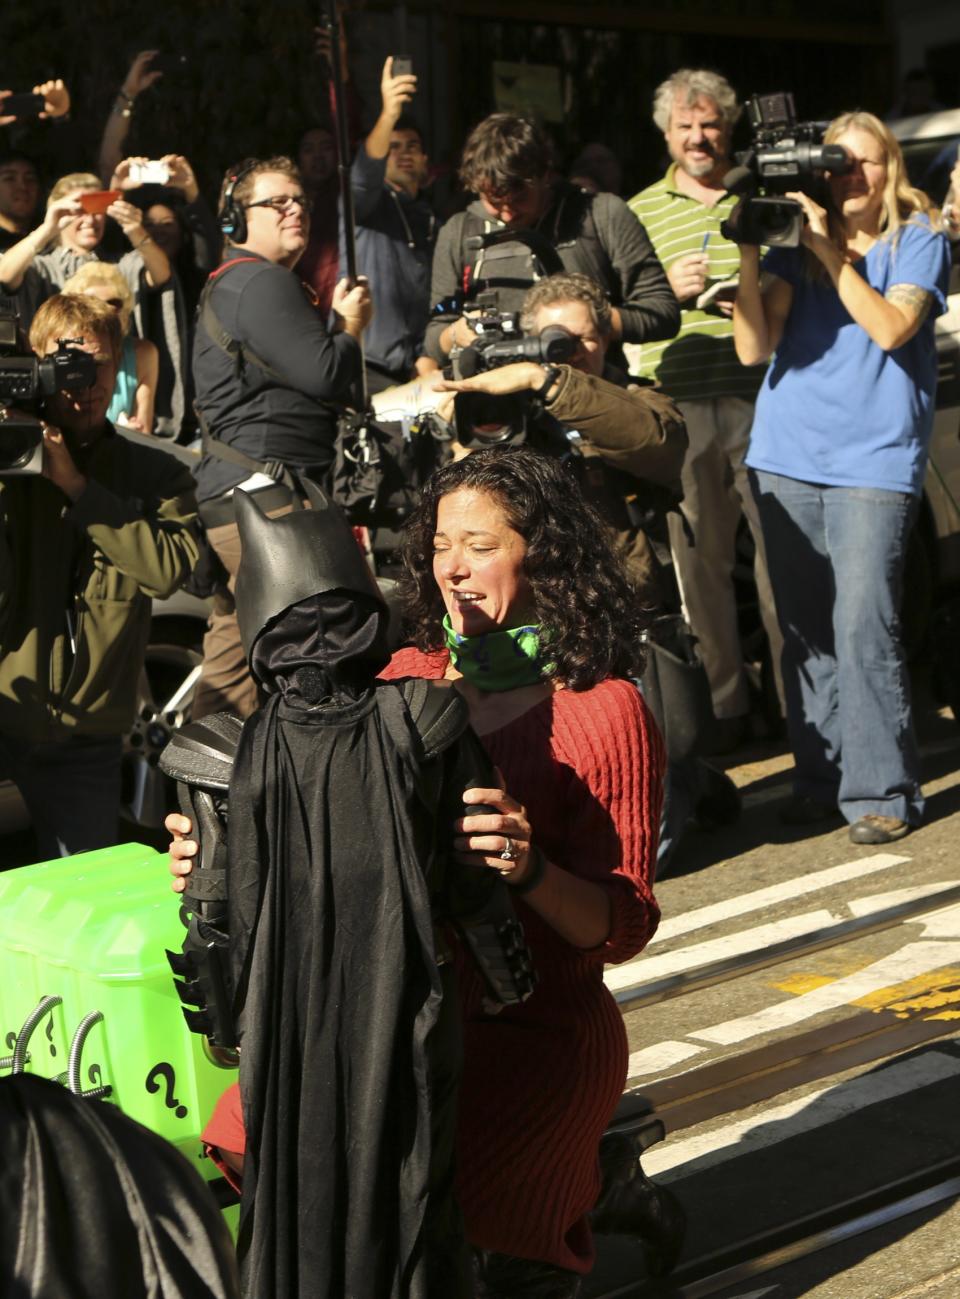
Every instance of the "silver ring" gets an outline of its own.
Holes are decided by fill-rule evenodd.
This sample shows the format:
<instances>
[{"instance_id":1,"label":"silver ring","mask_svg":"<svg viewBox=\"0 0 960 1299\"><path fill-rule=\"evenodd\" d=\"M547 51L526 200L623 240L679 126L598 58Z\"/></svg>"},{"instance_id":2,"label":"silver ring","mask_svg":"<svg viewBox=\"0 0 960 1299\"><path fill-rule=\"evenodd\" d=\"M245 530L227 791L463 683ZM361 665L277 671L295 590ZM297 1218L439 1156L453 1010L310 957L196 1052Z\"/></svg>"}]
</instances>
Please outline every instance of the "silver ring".
<instances>
[{"instance_id":1,"label":"silver ring","mask_svg":"<svg viewBox=\"0 0 960 1299\"><path fill-rule=\"evenodd\" d=\"M518 860L519 854L515 849L513 842L510 838L505 836L505 846L499 855L501 860L512 862Z\"/></svg>"}]
</instances>

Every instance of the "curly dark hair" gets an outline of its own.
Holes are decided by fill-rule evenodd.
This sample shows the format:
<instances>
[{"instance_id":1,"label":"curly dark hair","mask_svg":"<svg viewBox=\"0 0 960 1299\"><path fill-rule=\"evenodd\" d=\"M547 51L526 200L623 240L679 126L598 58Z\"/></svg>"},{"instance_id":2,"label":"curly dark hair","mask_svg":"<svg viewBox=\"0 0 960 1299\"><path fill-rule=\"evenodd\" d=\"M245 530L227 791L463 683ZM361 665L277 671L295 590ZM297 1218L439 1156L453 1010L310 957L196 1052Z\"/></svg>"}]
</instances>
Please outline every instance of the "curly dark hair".
<instances>
[{"instance_id":1,"label":"curly dark hair","mask_svg":"<svg viewBox=\"0 0 960 1299\"><path fill-rule=\"evenodd\" d=\"M417 507L405 526L403 546L404 574L398 583L407 632L416 647L428 653L444 646L444 602L433 575L433 546L439 500L462 488L487 493L497 501L510 525L527 543L522 569L530 584L538 618L550 635L550 655L555 665L552 675L572 690L585 690L610 677L640 677L646 664L642 635L649 621L610 542L607 527L585 499L573 474L562 462L522 446L486 448L439 469L424 486Z\"/></svg>"}]
</instances>

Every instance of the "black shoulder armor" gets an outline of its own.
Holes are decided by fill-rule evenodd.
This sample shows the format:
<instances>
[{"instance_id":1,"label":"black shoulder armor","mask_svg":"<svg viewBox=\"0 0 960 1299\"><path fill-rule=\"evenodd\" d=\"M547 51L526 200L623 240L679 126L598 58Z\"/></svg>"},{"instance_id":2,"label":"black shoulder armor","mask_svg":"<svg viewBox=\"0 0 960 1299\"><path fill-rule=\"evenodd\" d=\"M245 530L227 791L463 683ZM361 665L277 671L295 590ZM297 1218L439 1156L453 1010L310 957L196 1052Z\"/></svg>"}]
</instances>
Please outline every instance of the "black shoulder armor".
<instances>
[{"instance_id":1,"label":"black shoulder armor","mask_svg":"<svg viewBox=\"0 0 960 1299\"><path fill-rule=\"evenodd\" d=\"M426 759L434 758L451 746L464 732L470 723L466 702L450 683L418 679L410 679L397 683L409 710L411 721L421 740Z\"/></svg>"}]
</instances>

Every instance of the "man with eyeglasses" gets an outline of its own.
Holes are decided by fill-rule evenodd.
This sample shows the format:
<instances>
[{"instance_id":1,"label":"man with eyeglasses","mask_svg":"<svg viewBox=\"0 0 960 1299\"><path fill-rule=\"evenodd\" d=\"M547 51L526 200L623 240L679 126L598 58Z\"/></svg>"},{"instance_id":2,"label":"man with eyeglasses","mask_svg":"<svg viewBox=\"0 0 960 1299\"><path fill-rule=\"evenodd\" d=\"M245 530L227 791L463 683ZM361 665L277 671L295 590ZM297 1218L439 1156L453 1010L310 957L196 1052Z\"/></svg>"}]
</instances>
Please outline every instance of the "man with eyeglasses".
<instances>
[{"instance_id":1,"label":"man with eyeglasses","mask_svg":"<svg viewBox=\"0 0 960 1299\"><path fill-rule=\"evenodd\" d=\"M199 508L209 542L229 576L216 593L205 640L203 670L194 703L194 717L228 708L246 717L257 706L256 687L245 666L232 593L241 552L231 496L237 488L256 494L261 508L270 513L288 510L304 479L321 482L333 462L338 413L351 402L361 369L360 339L373 311L365 280L351 288L342 280L333 295L334 327L328 328L308 289L293 271L309 237L309 205L298 169L289 158L281 157L247 163L228 172L221 191L220 220L229 241L220 267L212 273L201 300L193 354L196 405L203 432L203 456L197 474Z\"/></svg>"},{"instance_id":2,"label":"man with eyeglasses","mask_svg":"<svg viewBox=\"0 0 960 1299\"><path fill-rule=\"evenodd\" d=\"M553 174L550 140L535 122L512 114L495 113L480 123L466 140L459 173L465 189L475 192L479 199L449 220L439 232L432 270L431 301L434 308L443 307L426 328L426 352L442 365L455 347L468 346L475 336L469 318L472 303L480 291L496 291L499 311L520 311L525 290L544 275L561 269L589 275L609 297L612 306L611 340L616 358L621 342L643 342L674 337L681 319L676 298L642 224L619 197L610 193L589 194ZM522 241L509 241L482 248L483 236L514 229L547 248L560 265L545 265L541 256Z\"/></svg>"},{"instance_id":3,"label":"man with eyeglasses","mask_svg":"<svg viewBox=\"0 0 960 1299\"><path fill-rule=\"evenodd\" d=\"M376 287L376 315L365 337L368 392L373 393L413 377L430 307L430 270L436 223L433 210L421 191L427 179L428 162L419 125L404 109L416 92L417 78L413 73L394 76L392 55L384 63L381 82L382 113L359 149L350 170L357 227L357 265Z\"/></svg>"}]
</instances>

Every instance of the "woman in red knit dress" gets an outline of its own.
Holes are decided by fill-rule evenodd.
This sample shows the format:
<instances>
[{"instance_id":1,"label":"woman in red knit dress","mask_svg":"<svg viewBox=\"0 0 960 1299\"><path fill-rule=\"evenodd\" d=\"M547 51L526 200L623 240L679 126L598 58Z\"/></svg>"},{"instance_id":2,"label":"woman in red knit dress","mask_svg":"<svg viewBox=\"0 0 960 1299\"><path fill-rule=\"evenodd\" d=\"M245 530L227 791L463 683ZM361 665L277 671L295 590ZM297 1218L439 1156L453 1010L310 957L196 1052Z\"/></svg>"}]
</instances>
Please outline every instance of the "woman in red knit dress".
<instances>
[{"instance_id":1,"label":"woman in red knit dress","mask_svg":"<svg viewBox=\"0 0 960 1299\"><path fill-rule=\"evenodd\" d=\"M628 1050L621 1014L602 981L603 965L628 960L646 945L660 917L652 891L664 758L660 738L638 691L629 679L642 671L642 616L602 528L562 464L522 448L481 451L441 470L431 480L407 529L405 603L416 647L395 653L384 677L451 678L468 702L472 723L503 778L501 789L470 789L464 799L494 810L456 822L454 847L463 860L501 871L512 888L540 982L527 1003L491 1013L472 962L458 959L464 1027L464 1057L457 1152L458 1196L475 1256L477 1299L573 1299L594 1256L588 1217L601 1189L597 1147L624 1088ZM227 1152L239 1146L226 1104L204 1136Z\"/></svg>"}]
</instances>

